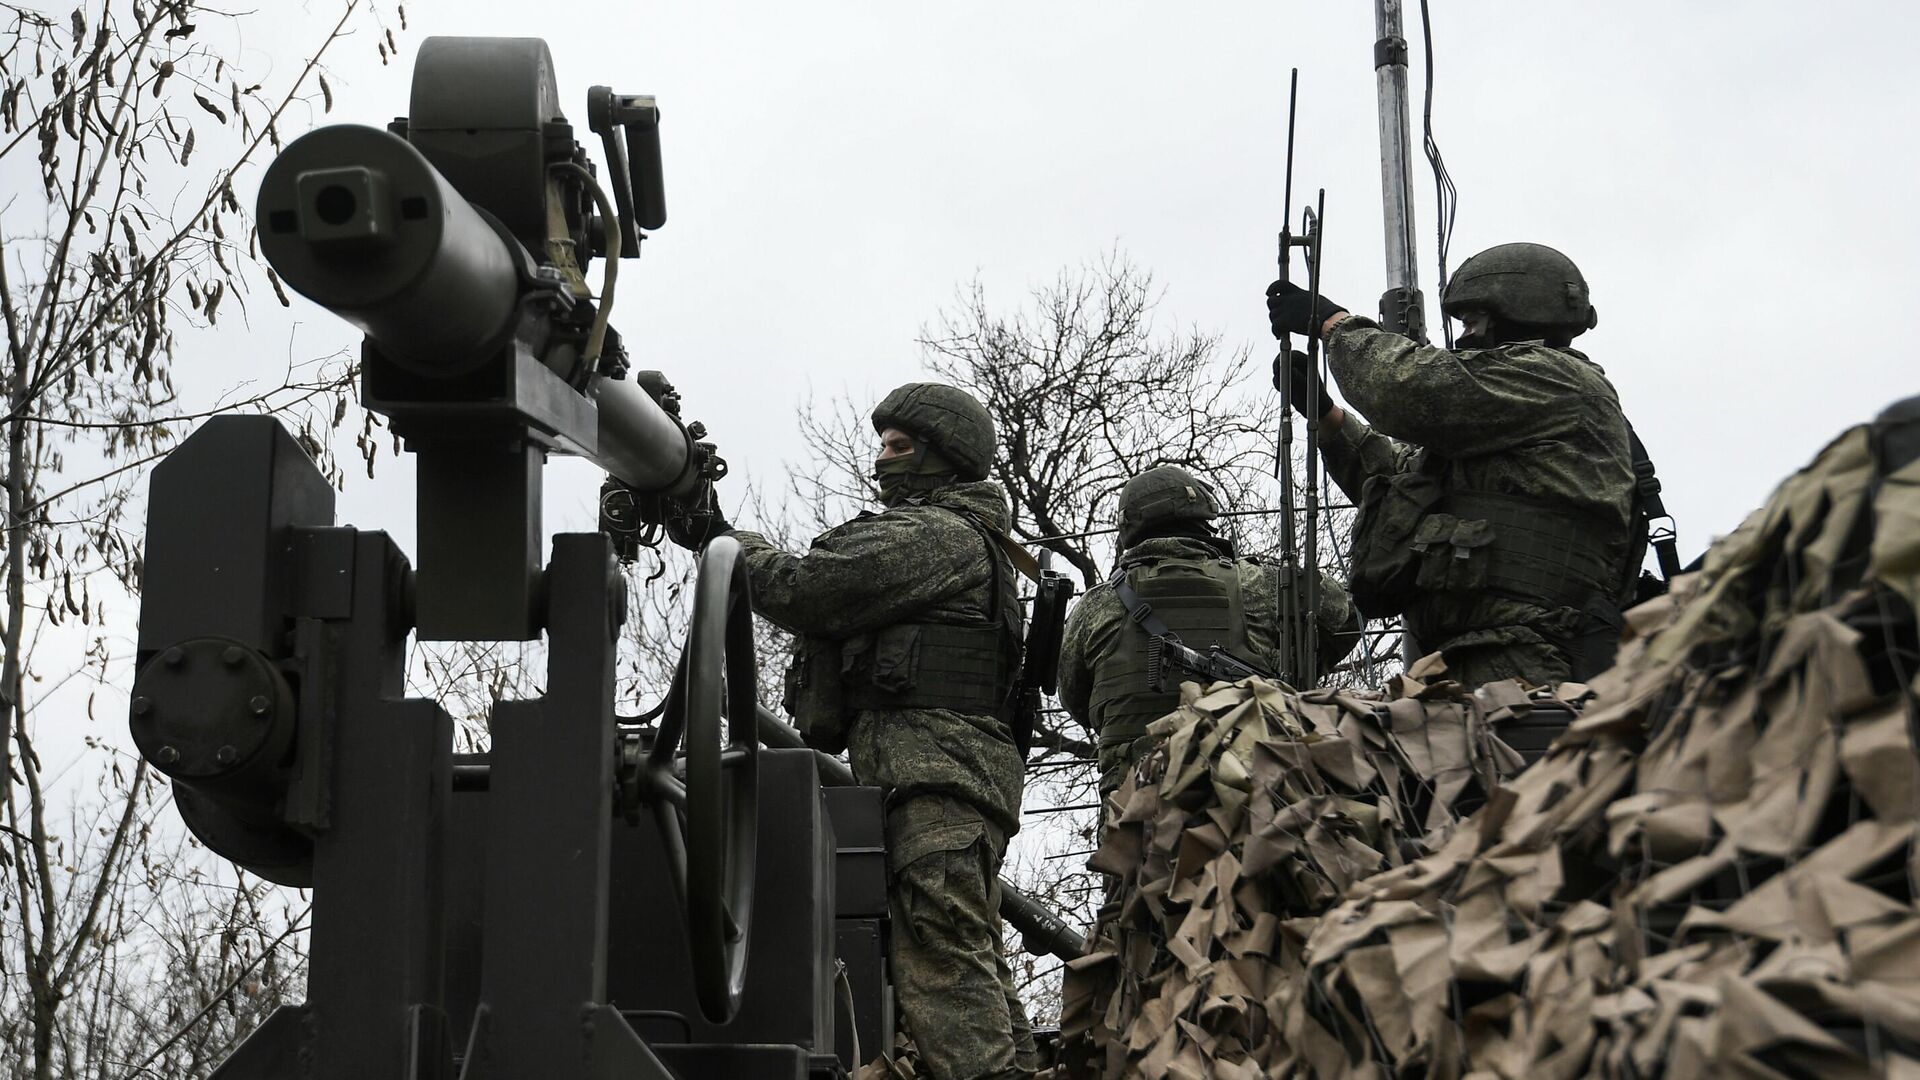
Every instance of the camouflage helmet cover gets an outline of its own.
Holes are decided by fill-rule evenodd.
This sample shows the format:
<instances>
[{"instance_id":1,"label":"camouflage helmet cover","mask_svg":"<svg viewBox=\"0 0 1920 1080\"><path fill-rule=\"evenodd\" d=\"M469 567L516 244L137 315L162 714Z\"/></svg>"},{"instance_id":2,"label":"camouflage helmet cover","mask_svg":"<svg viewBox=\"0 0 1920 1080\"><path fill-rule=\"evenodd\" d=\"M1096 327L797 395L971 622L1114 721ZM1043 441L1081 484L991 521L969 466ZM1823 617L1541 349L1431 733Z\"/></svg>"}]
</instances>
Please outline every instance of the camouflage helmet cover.
<instances>
[{"instance_id":1,"label":"camouflage helmet cover","mask_svg":"<svg viewBox=\"0 0 1920 1080\"><path fill-rule=\"evenodd\" d=\"M1460 318L1471 312L1484 311L1509 322L1559 329L1574 337L1597 325L1597 314L1591 303L1587 283L1576 265L1561 252L1541 244L1511 243L1488 248L1465 261L1448 280L1440 305L1447 315Z\"/></svg>"},{"instance_id":2,"label":"camouflage helmet cover","mask_svg":"<svg viewBox=\"0 0 1920 1080\"><path fill-rule=\"evenodd\" d=\"M1162 465L1142 472L1129 479L1122 489L1119 498L1119 538L1122 546L1130 546L1154 525L1177 520L1210 521L1218 516L1219 511L1211 489L1184 469L1170 465Z\"/></svg>"},{"instance_id":3,"label":"camouflage helmet cover","mask_svg":"<svg viewBox=\"0 0 1920 1080\"><path fill-rule=\"evenodd\" d=\"M935 383L908 383L890 392L872 412L872 423L876 433L892 427L907 431L923 439L953 463L962 479L973 481L986 480L996 453L996 430L991 416L976 398L955 386Z\"/></svg>"}]
</instances>

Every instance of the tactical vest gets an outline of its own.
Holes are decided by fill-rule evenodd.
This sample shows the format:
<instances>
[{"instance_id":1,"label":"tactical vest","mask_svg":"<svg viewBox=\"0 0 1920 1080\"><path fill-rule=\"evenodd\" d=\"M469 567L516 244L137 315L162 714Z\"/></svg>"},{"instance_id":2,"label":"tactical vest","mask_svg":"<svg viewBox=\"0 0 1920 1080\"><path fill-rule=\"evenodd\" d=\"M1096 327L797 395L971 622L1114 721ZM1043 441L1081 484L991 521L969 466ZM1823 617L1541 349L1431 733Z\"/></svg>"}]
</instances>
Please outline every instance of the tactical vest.
<instances>
[{"instance_id":1,"label":"tactical vest","mask_svg":"<svg viewBox=\"0 0 1920 1080\"><path fill-rule=\"evenodd\" d=\"M1584 613L1586 625L1572 638L1554 643L1573 657L1577 679L1598 670L1581 658L1619 628L1622 572L1608 539L1620 533L1619 527L1573 512L1547 507L1527 498L1448 488L1441 476L1445 465L1368 478L1355 527L1351 592L1356 604L1369 619L1400 614L1415 616L1424 601L1451 595L1495 594L1549 609L1570 608Z\"/></svg>"},{"instance_id":2,"label":"tactical vest","mask_svg":"<svg viewBox=\"0 0 1920 1080\"><path fill-rule=\"evenodd\" d=\"M1021 647L1020 612L1017 588L1008 560L988 527L971 515L951 509L983 536L990 568L988 618L954 622L901 622L846 639L806 638L799 641L787 678L785 706L812 746L834 753L843 750L853 713L866 710L944 709L1009 719Z\"/></svg>"},{"instance_id":3,"label":"tactical vest","mask_svg":"<svg viewBox=\"0 0 1920 1080\"><path fill-rule=\"evenodd\" d=\"M1121 567L1127 583L1184 644L1202 653L1216 644L1237 655L1249 655L1240 573L1234 561L1225 557L1210 559L1162 558ZM1149 634L1130 618L1122 626L1118 643L1094 664L1089 709L1091 726L1097 731L1102 790L1113 790L1131 759L1134 744L1145 739L1147 726L1178 707L1180 674L1170 671L1160 692L1149 689Z\"/></svg>"}]
</instances>

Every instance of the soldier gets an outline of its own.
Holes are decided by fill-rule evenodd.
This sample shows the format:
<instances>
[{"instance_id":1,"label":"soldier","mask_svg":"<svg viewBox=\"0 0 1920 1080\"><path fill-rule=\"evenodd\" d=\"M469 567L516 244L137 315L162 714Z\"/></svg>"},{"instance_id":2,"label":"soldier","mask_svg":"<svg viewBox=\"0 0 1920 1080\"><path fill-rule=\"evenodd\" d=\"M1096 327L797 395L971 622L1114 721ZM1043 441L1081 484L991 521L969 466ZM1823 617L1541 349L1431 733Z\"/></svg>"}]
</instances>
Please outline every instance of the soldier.
<instances>
[{"instance_id":1,"label":"soldier","mask_svg":"<svg viewBox=\"0 0 1920 1080\"><path fill-rule=\"evenodd\" d=\"M882 446L874 467L886 511L864 514L817 537L806 554L788 554L753 532L732 532L744 548L757 613L798 637L785 704L814 747L847 752L859 781L884 789L893 922L891 964L898 1000L923 1059L936 1078L1022 1076L1037 1064L1032 1037L1002 954L998 876L1008 839L1018 828L1024 766L1009 729L1011 692L1019 660L1021 615L1014 573L1001 543L1011 515L1003 489L986 479L996 450L994 423L979 401L953 386L913 382L890 393L871 415Z\"/></svg>"},{"instance_id":2,"label":"soldier","mask_svg":"<svg viewBox=\"0 0 1920 1080\"><path fill-rule=\"evenodd\" d=\"M1220 512L1208 487L1180 467L1160 466L1131 477L1122 490L1118 505L1120 554L1113 577L1090 590L1070 614L1063 636L1059 666L1059 698L1069 713L1097 737L1102 794L1112 792L1151 744L1145 727L1178 707L1181 682L1195 677L1175 669L1157 690L1149 682L1150 629L1129 612L1144 602L1158 619L1188 647L1203 653L1215 645L1262 671L1280 673L1286 665L1280 613L1284 581L1278 564L1235 555L1232 543L1211 527ZM1301 686L1310 685L1350 651L1358 638L1358 617L1344 589L1323 575L1320 593L1319 671L1297 674ZM1125 601L1118 593L1124 588L1134 595Z\"/></svg>"},{"instance_id":3,"label":"soldier","mask_svg":"<svg viewBox=\"0 0 1920 1080\"><path fill-rule=\"evenodd\" d=\"M1571 261L1555 249L1526 243L1496 246L1467 260L1447 283L1442 312L1464 323L1459 352L1425 346L1280 281L1267 290L1273 332L1323 334L1330 368L1343 396L1375 426L1338 407L1299 353L1292 359L1297 405L1320 415L1320 449L1331 476L1358 505L1349 588L1370 618L1399 613L1420 648L1443 653L1451 675L1470 686L1515 676L1536 685L1590 677L1609 665L1644 549L1636 535L1635 454L1617 395L1601 368L1570 347L1571 340L1597 323L1585 280Z\"/></svg>"}]
</instances>

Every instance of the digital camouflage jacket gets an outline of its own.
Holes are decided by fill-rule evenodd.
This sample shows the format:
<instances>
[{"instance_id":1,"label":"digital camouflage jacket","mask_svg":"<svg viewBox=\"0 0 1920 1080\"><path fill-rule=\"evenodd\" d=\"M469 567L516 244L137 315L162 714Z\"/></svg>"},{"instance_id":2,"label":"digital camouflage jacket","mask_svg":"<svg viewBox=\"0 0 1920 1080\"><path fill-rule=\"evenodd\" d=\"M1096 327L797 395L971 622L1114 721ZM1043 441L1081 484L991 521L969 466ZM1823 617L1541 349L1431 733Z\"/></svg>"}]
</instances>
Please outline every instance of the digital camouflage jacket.
<instances>
[{"instance_id":1,"label":"digital camouflage jacket","mask_svg":"<svg viewBox=\"0 0 1920 1080\"><path fill-rule=\"evenodd\" d=\"M804 555L782 551L755 532L734 532L744 549L757 614L802 638L802 647L834 647L903 623L979 623L992 616L994 582L1009 582L1012 571L961 513L969 513L994 530L1005 531L1011 516L1001 487L985 481L956 483L879 513L865 513L818 536ZM858 709L851 714L845 737L851 766L862 783L880 786L893 804L918 795L947 795L969 803L1008 836L1017 831L1024 768L1003 718L942 708Z\"/></svg>"},{"instance_id":2,"label":"digital camouflage jacket","mask_svg":"<svg viewBox=\"0 0 1920 1080\"><path fill-rule=\"evenodd\" d=\"M1452 351L1420 344L1352 315L1336 325L1326 341L1330 369L1344 397L1372 426L1349 413L1340 428L1320 433L1320 447L1331 477L1358 503L1367 479L1421 470L1436 478L1442 490L1503 496L1583 523L1621 581L1625 576L1635 482L1627 425L1616 393L1601 368L1576 351L1535 342L1506 343L1488 349ZM1415 597L1404 613L1421 649L1487 659L1455 674L1470 682L1519 675L1537 684L1566 678L1565 643L1579 632L1583 613L1487 592L1434 590Z\"/></svg>"}]
</instances>

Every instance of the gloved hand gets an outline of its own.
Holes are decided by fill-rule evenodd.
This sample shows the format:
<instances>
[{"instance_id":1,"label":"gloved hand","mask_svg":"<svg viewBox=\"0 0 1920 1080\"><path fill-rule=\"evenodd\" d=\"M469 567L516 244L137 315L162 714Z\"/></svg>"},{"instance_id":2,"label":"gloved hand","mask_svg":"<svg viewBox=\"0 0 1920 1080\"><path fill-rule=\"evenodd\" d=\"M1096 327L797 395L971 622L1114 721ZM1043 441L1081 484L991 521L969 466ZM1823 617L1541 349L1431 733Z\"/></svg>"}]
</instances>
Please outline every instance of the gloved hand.
<instances>
[{"instance_id":1,"label":"gloved hand","mask_svg":"<svg viewBox=\"0 0 1920 1080\"><path fill-rule=\"evenodd\" d=\"M665 528L668 538L677 545L689 551L697 552L713 537L732 531L732 527L718 506L717 501L709 501L708 506L697 512L678 512L667 515Z\"/></svg>"},{"instance_id":2,"label":"gloved hand","mask_svg":"<svg viewBox=\"0 0 1920 1080\"><path fill-rule=\"evenodd\" d=\"M1325 383L1304 352L1294 351L1289 355L1285 353L1276 356L1273 362L1273 377L1275 389L1282 390L1281 379L1287 374L1292 375L1292 406L1300 414L1310 419L1322 418L1334 408L1335 404Z\"/></svg>"},{"instance_id":3,"label":"gloved hand","mask_svg":"<svg viewBox=\"0 0 1920 1080\"><path fill-rule=\"evenodd\" d=\"M1335 313L1348 310L1323 295L1314 297L1307 290L1288 282L1275 281L1267 288L1267 304L1271 329L1276 339L1287 334L1319 335L1323 323Z\"/></svg>"}]
</instances>

